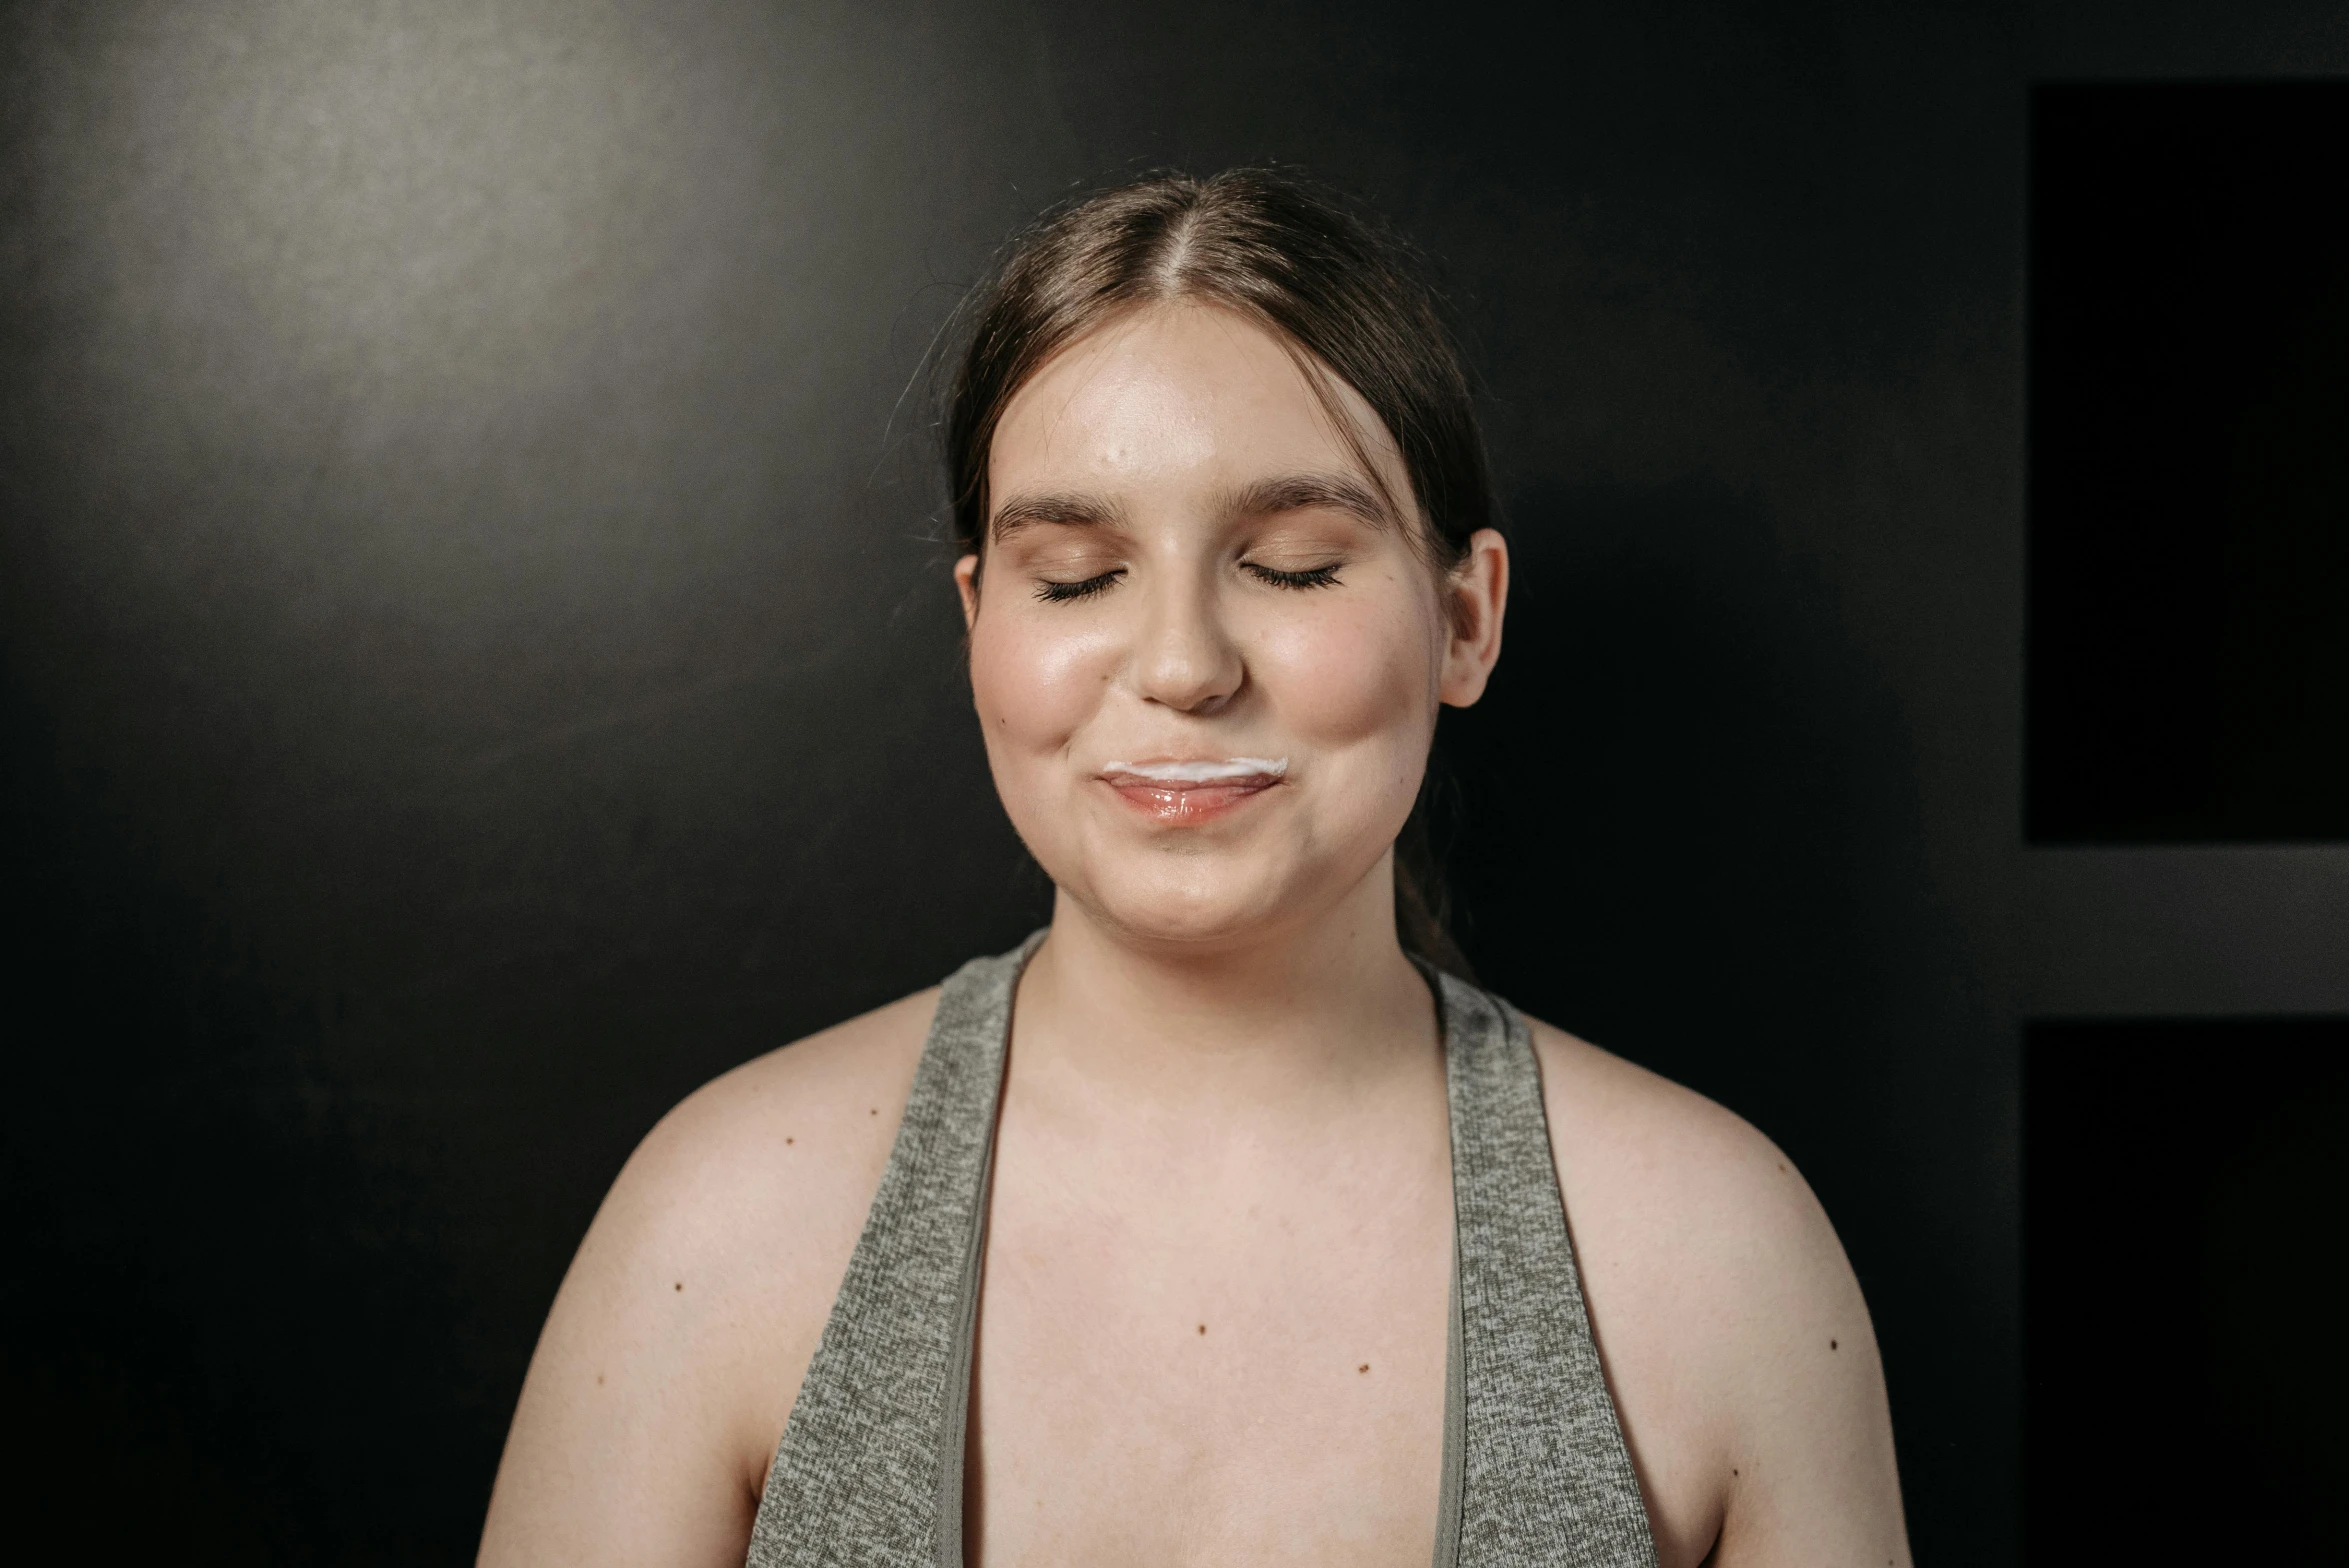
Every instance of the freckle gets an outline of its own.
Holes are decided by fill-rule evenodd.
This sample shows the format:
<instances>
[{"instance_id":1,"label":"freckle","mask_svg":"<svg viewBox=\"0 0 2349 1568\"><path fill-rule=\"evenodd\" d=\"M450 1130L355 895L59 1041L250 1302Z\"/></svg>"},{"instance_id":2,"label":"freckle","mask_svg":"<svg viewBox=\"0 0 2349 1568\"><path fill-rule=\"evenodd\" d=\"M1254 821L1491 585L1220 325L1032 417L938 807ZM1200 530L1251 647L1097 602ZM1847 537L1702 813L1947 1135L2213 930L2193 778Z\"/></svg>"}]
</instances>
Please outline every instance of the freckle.
<instances>
[{"instance_id":1,"label":"freckle","mask_svg":"<svg viewBox=\"0 0 2349 1568\"><path fill-rule=\"evenodd\" d=\"M604 1374L599 1373L596 1378L596 1382L599 1387L605 1385L605 1378Z\"/></svg>"},{"instance_id":2,"label":"freckle","mask_svg":"<svg viewBox=\"0 0 2349 1568\"><path fill-rule=\"evenodd\" d=\"M1785 1172L1787 1169L1786 1163L1780 1162L1777 1167L1781 1172Z\"/></svg>"},{"instance_id":3,"label":"freckle","mask_svg":"<svg viewBox=\"0 0 2349 1568\"><path fill-rule=\"evenodd\" d=\"M786 1141L787 1145L791 1145L795 1143L795 1138L787 1136Z\"/></svg>"},{"instance_id":4,"label":"freckle","mask_svg":"<svg viewBox=\"0 0 2349 1568\"><path fill-rule=\"evenodd\" d=\"M1204 1323L1200 1323L1197 1329L1198 1334L1205 1335L1207 1331L1207 1327Z\"/></svg>"},{"instance_id":5,"label":"freckle","mask_svg":"<svg viewBox=\"0 0 2349 1568\"><path fill-rule=\"evenodd\" d=\"M873 1108L868 1111L868 1115L877 1117L877 1108Z\"/></svg>"},{"instance_id":6,"label":"freckle","mask_svg":"<svg viewBox=\"0 0 2349 1568\"><path fill-rule=\"evenodd\" d=\"M1357 1368L1359 1373L1366 1374L1370 1371L1370 1365L1366 1363L1361 1365Z\"/></svg>"}]
</instances>

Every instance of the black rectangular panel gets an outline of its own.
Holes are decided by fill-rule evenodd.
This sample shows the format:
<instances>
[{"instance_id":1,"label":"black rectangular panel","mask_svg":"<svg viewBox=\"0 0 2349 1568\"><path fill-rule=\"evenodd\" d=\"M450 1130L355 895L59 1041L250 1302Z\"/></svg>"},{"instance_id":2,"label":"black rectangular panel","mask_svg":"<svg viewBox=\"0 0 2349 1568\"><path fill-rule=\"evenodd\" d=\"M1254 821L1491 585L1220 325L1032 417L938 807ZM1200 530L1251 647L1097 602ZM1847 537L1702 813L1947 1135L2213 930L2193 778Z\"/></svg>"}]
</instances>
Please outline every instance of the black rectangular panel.
<instances>
[{"instance_id":1,"label":"black rectangular panel","mask_svg":"<svg viewBox=\"0 0 2349 1568\"><path fill-rule=\"evenodd\" d=\"M2039 842L2272 841L2349 838L2349 292L2349 82L2264 82L2041 86L2033 99L2030 282L2028 832Z\"/></svg>"},{"instance_id":2,"label":"black rectangular panel","mask_svg":"<svg viewBox=\"0 0 2349 1568\"><path fill-rule=\"evenodd\" d=\"M2349 1467L2349 1434L2338 1418L2349 1391L2349 1347L2340 1282L2349 1229L2349 1019L2033 1024L2026 1049L2026 1548L2034 1563L2329 1563L2349 1560L2338 1524Z\"/></svg>"}]
</instances>

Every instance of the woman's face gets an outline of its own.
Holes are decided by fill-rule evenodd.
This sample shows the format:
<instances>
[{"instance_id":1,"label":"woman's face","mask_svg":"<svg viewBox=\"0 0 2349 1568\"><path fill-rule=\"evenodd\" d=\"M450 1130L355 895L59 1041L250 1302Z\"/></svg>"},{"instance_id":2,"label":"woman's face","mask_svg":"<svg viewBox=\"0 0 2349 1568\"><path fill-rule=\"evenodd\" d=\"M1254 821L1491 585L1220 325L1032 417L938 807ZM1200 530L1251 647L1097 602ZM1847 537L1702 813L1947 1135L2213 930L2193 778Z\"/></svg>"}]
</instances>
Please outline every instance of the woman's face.
<instances>
[{"instance_id":1,"label":"woman's face","mask_svg":"<svg viewBox=\"0 0 2349 1568\"><path fill-rule=\"evenodd\" d=\"M1063 893L1130 939L1212 946L1306 921L1335 908L1383 866L1418 790L1439 704L1475 702L1497 655L1507 560L1498 535L1480 532L1468 562L1448 577L1431 570L1414 542L1415 520L1392 514L1380 491L1411 509L1409 482L1389 434L1350 386L1335 389L1358 440L1349 444L1291 354L1267 332L1227 310L1178 303L1113 321L1052 359L1007 405L989 454L990 538L984 555L959 562L974 692L996 784L1018 832Z\"/></svg>"}]
</instances>

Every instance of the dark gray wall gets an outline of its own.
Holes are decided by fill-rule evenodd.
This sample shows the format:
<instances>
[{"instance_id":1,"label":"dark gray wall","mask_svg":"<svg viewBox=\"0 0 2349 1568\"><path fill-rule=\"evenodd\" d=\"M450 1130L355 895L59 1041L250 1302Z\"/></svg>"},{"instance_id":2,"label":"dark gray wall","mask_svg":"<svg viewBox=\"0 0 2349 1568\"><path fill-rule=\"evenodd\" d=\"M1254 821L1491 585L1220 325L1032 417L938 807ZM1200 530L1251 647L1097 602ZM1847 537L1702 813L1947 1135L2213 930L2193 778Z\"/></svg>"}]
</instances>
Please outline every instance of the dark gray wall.
<instances>
[{"instance_id":1,"label":"dark gray wall","mask_svg":"<svg viewBox=\"0 0 2349 1568\"><path fill-rule=\"evenodd\" d=\"M250 0L245 3L15 5L2 34L0 844L11 918L4 1181L17 1254L0 1280L0 1388L40 1438L19 1506L101 1520L108 1550L191 1539L225 1560L430 1561L465 1557L537 1322L605 1184L654 1117L714 1072L1012 942L1047 902L994 804L964 702L916 369L935 328L1013 222L1074 186L1143 165L1290 158L1382 205L1438 258L1478 361L1522 566L1507 658L1490 699L1444 737L1469 810L1457 856L1472 956L1500 990L1741 1110L1800 1160L1836 1218L1878 1314L1919 1555L1943 1563L2015 1556L2023 84L2033 75L2294 70L2349 63L2336 7L2066 7L2059 25L2010 7L1189 5Z\"/></svg>"}]
</instances>

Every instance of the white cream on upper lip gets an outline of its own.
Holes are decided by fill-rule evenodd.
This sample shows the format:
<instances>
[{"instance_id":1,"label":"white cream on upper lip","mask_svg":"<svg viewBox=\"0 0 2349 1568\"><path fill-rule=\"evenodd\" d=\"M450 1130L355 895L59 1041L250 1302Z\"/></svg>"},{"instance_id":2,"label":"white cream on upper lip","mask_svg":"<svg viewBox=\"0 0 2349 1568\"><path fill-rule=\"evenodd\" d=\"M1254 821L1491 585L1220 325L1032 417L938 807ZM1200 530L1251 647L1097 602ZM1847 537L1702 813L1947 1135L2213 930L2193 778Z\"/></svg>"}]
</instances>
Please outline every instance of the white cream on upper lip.
<instances>
[{"instance_id":1,"label":"white cream on upper lip","mask_svg":"<svg viewBox=\"0 0 2349 1568\"><path fill-rule=\"evenodd\" d=\"M1140 763L1110 762L1101 771L1103 777L1166 784L1209 784L1218 782L1268 778L1277 780L1285 775L1289 765L1286 758L1233 757L1213 760L1162 761Z\"/></svg>"}]
</instances>

